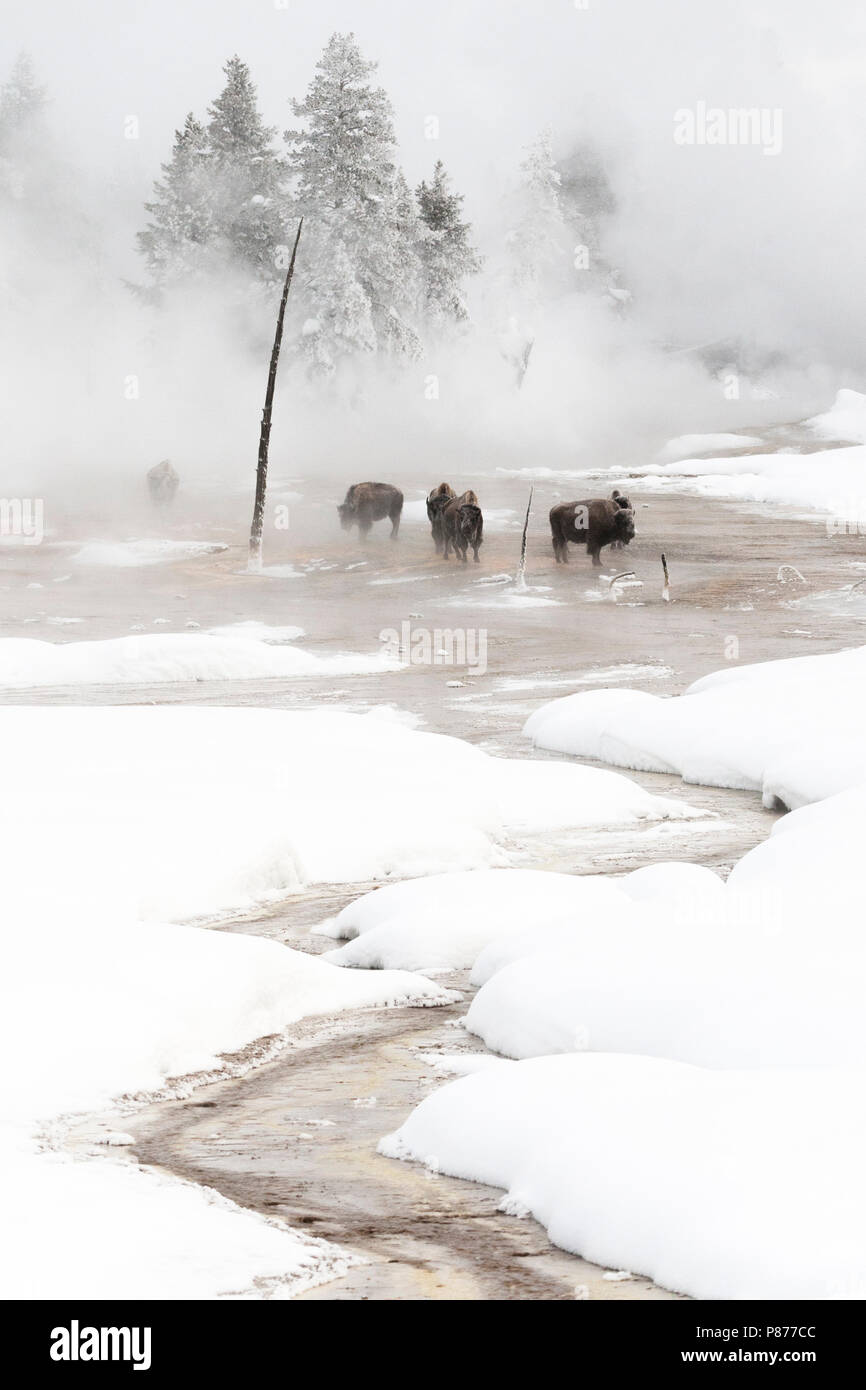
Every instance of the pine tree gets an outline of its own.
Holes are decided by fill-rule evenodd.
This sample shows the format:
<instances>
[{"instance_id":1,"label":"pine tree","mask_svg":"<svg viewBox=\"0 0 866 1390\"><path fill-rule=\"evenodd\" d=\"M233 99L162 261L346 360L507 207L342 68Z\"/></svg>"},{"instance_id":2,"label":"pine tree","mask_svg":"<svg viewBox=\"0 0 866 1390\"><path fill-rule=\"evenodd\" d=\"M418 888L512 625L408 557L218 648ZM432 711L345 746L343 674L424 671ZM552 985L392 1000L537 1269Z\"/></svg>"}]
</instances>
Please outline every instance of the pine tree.
<instances>
[{"instance_id":1,"label":"pine tree","mask_svg":"<svg viewBox=\"0 0 866 1390\"><path fill-rule=\"evenodd\" d=\"M308 286L316 313L304 322L301 339L302 352L313 371L325 375L333 373L343 359L359 354L375 352L377 342L369 299L356 278L351 258L340 238L334 237L316 247L308 278Z\"/></svg>"},{"instance_id":2,"label":"pine tree","mask_svg":"<svg viewBox=\"0 0 866 1390\"><path fill-rule=\"evenodd\" d=\"M236 56L225 63L226 86L208 110L209 122L204 126L190 112L181 131L177 131L170 161L162 166L162 178L154 184L154 200L145 205L152 221L137 239L158 292L191 276L221 273L228 267L242 270L248 277L269 287L282 282L286 266L280 258L286 243L285 164L272 147L274 130L264 125L257 109L256 90L246 65Z\"/></svg>"},{"instance_id":3,"label":"pine tree","mask_svg":"<svg viewBox=\"0 0 866 1390\"><path fill-rule=\"evenodd\" d=\"M32 62L28 54L22 51L14 63L9 79L0 88L0 154L9 155L16 143L38 132L47 103L45 89L36 82Z\"/></svg>"},{"instance_id":4,"label":"pine tree","mask_svg":"<svg viewBox=\"0 0 866 1390\"><path fill-rule=\"evenodd\" d=\"M190 112L181 131L176 131L171 160L162 166L162 178L154 184L155 200L144 205L151 217L151 225L138 235L138 243L154 282L161 288L172 282L205 272L209 267L209 246L212 241L214 220L211 196L211 170L205 129Z\"/></svg>"},{"instance_id":5,"label":"pine tree","mask_svg":"<svg viewBox=\"0 0 866 1390\"><path fill-rule=\"evenodd\" d=\"M9 77L0 89L0 199L18 202L39 195L39 159L53 160L53 153L48 149L44 117L47 104L45 89L36 82L31 59L26 52L21 52L15 62Z\"/></svg>"},{"instance_id":6,"label":"pine tree","mask_svg":"<svg viewBox=\"0 0 866 1390\"><path fill-rule=\"evenodd\" d=\"M544 130L527 147L520 167L522 178L517 197L516 224L508 237L513 279L530 299L540 299L563 288L567 281L570 268L568 232L561 205L561 179L553 156L550 130Z\"/></svg>"},{"instance_id":7,"label":"pine tree","mask_svg":"<svg viewBox=\"0 0 866 1390\"><path fill-rule=\"evenodd\" d=\"M257 93L247 65L236 54L224 66L226 81L223 91L209 108L207 132L214 234L232 258L268 284L283 280L284 267L280 269L278 251L286 242L282 184L286 166L273 148L275 129L264 125L257 106Z\"/></svg>"},{"instance_id":8,"label":"pine tree","mask_svg":"<svg viewBox=\"0 0 866 1390\"><path fill-rule=\"evenodd\" d=\"M293 102L293 110L303 127L285 132L298 209L305 217L312 322L317 324L315 355L319 363L334 364L353 342L357 351L390 350L400 355L417 356L421 345L414 327L420 292L420 267L416 247L416 214L406 182L396 167L392 108L385 91L370 82L377 65L364 59L352 34L334 34L327 44L305 99Z\"/></svg>"},{"instance_id":9,"label":"pine tree","mask_svg":"<svg viewBox=\"0 0 866 1390\"><path fill-rule=\"evenodd\" d=\"M422 230L419 252L423 271L426 314L437 325L465 321L468 317L463 295L463 281L481 269L481 260L470 240L471 226L461 219L463 197L451 191L449 177L441 160L436 162L430 185L422 181L416 192Z\"/></svg>"}]
</instances>

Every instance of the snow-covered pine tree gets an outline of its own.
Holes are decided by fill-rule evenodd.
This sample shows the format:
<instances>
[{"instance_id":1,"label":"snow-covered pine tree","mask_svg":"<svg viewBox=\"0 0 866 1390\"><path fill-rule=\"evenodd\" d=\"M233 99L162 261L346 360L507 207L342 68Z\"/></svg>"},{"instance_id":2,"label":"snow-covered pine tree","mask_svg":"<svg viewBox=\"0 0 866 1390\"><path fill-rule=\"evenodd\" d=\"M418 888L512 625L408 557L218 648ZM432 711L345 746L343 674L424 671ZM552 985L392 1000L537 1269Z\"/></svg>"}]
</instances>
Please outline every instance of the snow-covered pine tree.
<instances>
[{"instance_id":1,"label":"snow-covered pine tree","mask_svg":"<svg viewBox=\"0 0 866 1390\"><path fill-rule=\"evenodd\" d=\"M520 166L521 181L516 200L516 221L507 238L514 282L530 300L539 300L562 289L569 282L571 267L569 237L561 203L561 178L553 156L551 131L545 128L527 147Z\"/></svg>"},{"instance_id":2,"label":"snow-covered pine tree","mask_svg":"<svg viewBox=\"0 0 866 1390\"><path fill-rule=\"evenodd\" d=\"M284 198L285 163L272 147L276 129L265 126L257 107L257 92L246 64L236 54L224 64L225 88L208 110L207 138L210 169L214 235L236 263L243 266L268 285L282 282L286 265L280 265L280 251L287 239Z\"/></svg>"},{"instance_id":3,"label":"snow-covered pine tree","mask_svg":"<svg viewBox=\"0 0 866 1390\"><path fill-rule=\"evenodd\" d=\"M464 321L468 318L462 287L466 279L481 270L481 260L471 241L471 225L461 219L463 198L451 190L449 177L441 160L436 163L430 185L422 181L416 191L422 236L418 247L422 266L426 315L434 326L439 327Z\"/></svg>"},{"instance_id":4,"label":"snow-covered pine tree","mask_svg":"<svg viewBox=\"0 0 866 1390\"><path fill-rule=\"evenodd\" d=\"M307 306L316 310L304 321L301 338L301 351L315 374L331 375L345 358L376 351L377 342L369 298L356 278L353 263L348 251L338 236L330 236L320 241L308 255Z\"/></svg>"},{"instance_id":5,"label":"snow-covered pine tree","mask_svg":"<svg viewBox=\"0 0 866 1390\"><path fill-rule=\"evenodd\" d=\"M7 150L17 137L26 136L37 129L47 104L45 89L36 82L31 57L25 52L21 52L16 59L9 77L0 89L0 149Z\"/></svg>"},{"instance_id":6,"label":"snow-covered pine tree","mask_svg":"<svg viewBox=\"0 0 866 1390\"><path fill-rule=\"evenodd\" d=\"M329 371L348 353L388 350L417 357L421 346L414 326L418 314L420 287L416 216L408 188L396 166L392 108L384 90L371 82L377 65L364 58L353 35L335 33L327 43L304 101L293 101L293 111L302 126L285 132L297 211L305 216L308 315L305 347L313 360Z\"/></svg>"},{"instance_id":7,"label":"snow-covered pine tree","mask_svg":"<svg viewBox=\"0 0 866 1390\"><path fill-rule=\"evenodd\" d=\"M211 267L209 248L213 238L214 217L211 196L211 170L205 129L190 112L186 118L183 129L175 132L175 142L170 161L162 165L162 178L154 183L154 201L144 205L151 218L150 226L138 234L137 240L154 283L160 290L172 283L205 273Z\"/></svg>"},{"instance_id":8,"label":"snow-covered pine tree","mask_svg":"<svg viewBox=\"0 0 866 1390\"><path fill-rule=\"evenodd\" d=\"M45 138L44 114L47 105L46 90L36 82L32 62L28 54L22 51L15 62L9 77L0 87L0 197L20 200L30 192L38 191L39 170L33 166L38 164Z\"/></svg>"}]
</instances>

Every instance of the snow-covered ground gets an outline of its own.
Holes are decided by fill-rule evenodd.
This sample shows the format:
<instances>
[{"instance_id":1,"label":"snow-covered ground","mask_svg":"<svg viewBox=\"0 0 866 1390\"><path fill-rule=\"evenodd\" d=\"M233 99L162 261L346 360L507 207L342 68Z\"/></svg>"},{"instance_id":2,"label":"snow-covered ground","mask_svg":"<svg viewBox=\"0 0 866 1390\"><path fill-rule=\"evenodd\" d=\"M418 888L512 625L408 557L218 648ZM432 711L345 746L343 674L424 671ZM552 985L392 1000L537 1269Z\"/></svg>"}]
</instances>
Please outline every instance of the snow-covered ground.
<instances>
[{"instance_id":1,"label":"snow-covered ground","mask_svg":"<svg viewBox=\"0 0 866 1390\"><path fill-rule=\"evenodd\" d=\"M331 1276L342 1260L341 1253L240 1209L210 1191L104 1158L74 1162L37 1137L57 1116L105 1105L113 1098L160 1090L171 1077L224 1070L223 1057L260 1038L279 1034L302 1017L364 1007L443 1002L447 996L427 979L391 972L347 972L266 939L123 918L99 891L112 883L97 884L85 909L63 875L48 829L43 848L54 875L28 881L12 862L4 864L4 914L7 925L1 990L3 1054L16 1060L5 1091L0 1163L4 1190L15 1197L4 1224L4 1272L0 1286L5 1297L95 1297L210 1297L250 1291L254 1279L270 1278L283 1290ZM90 870L100 874L96 824Z\"/></svg>"},{"instance_id":2,"label":"snow-covered ground","mask_svg":"<svg viewBox=\"0 0 866 1390\"><path fill-rule=\"evenodd\" d=\"M605 1266L647 1274L665 1287L705 1299L792 1298L860 1299L866 1296L866 1213L862 1200L862 1174L866 1156L866 1107L863 1072L793 1070L716 1071L648 1057L587 1054L540 1058L485 1067L432 1093L379 1148L386 1156L423 1161L433 1170L505 1188L504 1209L516 1215L534 1214L558 1245Z\"/></svg>"},{"instance_id":3,"label":"snow-covered ground","mask_svg":"<svg viewBox=\"0 0 866 1390\"><path fill-rule=\"evenodd\" d=\"M730 433L711 433L709 434L691 434L679 436L667 442L657 455L657 462L665 464L702 454L710 454L722 450L738 450L762 444L760 437Z\"/></svg>"},{"instance_id":4,"label":"snow-covered ground","mask_svg":"<svg viewBox=\"0 0 866 1390\"><path fill-rule=\"evenodd\" d=\"M224 1297L289 1297L310 1286L340 1276L346 1268L347 1254L332 1245L312 1239L235 1205L213 1190L187 1183L155 1171L101 1159L82 1161L57 1152L41 1153L21 1135L3 1136L2 1174L8 1197L4 1214L4 1265L0 1288L5 1299L69 1299L72 1290L77 1299L183 1299Z\"/></svg>"},{"instance_id":5,"label":"snow-covered ground","mask_svg":"<svg viewBox=\"0 0 866 1390\"><path fill-rule=\"evenodd\" d=\"M761 443L760 439L734 435L685 436L670 441L658 454L655 463L641 464L629 471L640 478L641 492L684 491L708 497L764 504L784 504L830 514L836 527L858 531L866 522L866 395L852 390L840 390L829 410L806 421L804 427L817 440L851 441L853 447L811 452L779 452L705 457L714 450L742 448Z\"/></svg>"},{"instance_id":6,"label":"snow-covered ground","mask_svg":"<svg viewBox=\"0 0 866 1390\"><path fill-rule=\"evenodd\" d=\"M765 504L781 504L828 513L840 527L855 527L866 521L866 446L856 445L851 447L807 453L773 453L685 459L667 464L650 464L633 469L632 474L640 479L640 493L672 491L686 492L710 498Z\"/></svg>"},{"instance_id":7,"label":"snow-covered ground","mask_svg":"<svg viewBox=\"0 0 866 1390\"><path fill-rule=\"evenodd\" d=\"M378 970L399 960L401 970L455 969L471 965L485 945L501 936L521 931L532 921L572 920L585 914L592 923L627 917L630 901L616 886L600 878L586 878L566 874L515 869L452 873L392 885L358 899L317 930L323 934L350 939L346 945L328 954L335 963Z\"/></svg>"},{"instance_id":8,"label":"snow-covered ground","mask_svg":"<svg viewBox=\"0 0 866 1390\"><path fill-rule=\"evenodd\" d=\"M164 539L144 539L124 541L109 541L97 540L86 543L71 557L75 563L84 566L105 566L111 568L135 568L203 557L227 551L228 545L219 542L175 541Z\"/></svg>"},{"instance_id":9,"label":"snow-covered ground","mask_svg":"<svg viewBox=\"0 0 866 1390\"><path fill-rule=\"evenodd\" d=\"M811 418L806 423L817 437L832 440L840 440L866 444L866 394L849 389L841 389L837 393L833 403L828 411Z\"/></svg>"},{"instance_id":10,"label":"snow-covered ground","mask_svg":"<svg viewBox=\"0 0 866 1390\"><path fill-rule=\"evenodd\" d=\"M654 796L620 774L561 762L497 759L458 739L413 730L398 720L326 709L294 711L177 706L97 708L9 707L0 710L6 794L0 803L0 841L9 860L31 864L36 881L38 862L61 863L85 902L110 890L119 913L125 903L131 916L170 920L243 907L316 883L350 882L507 864L508 837L614 824L630 826L697 815L684 801Z\"/></svg>"},{"instance_id":11,"label":"snow-covered ground","mask_svg":"<svg viewBox=\"0 0 866 1390\"><path fill-rule=\"evenodd\" d=\"M861 730L866 694L866 646L837 653L726 668L694 682L681 697L667 698L633 690L613 689L576 693L546 704L532 714L523 729L537 747L648 771L678 772L686 781L762 791L765 804L793 808L826 797L866 779L866 747Z\"/></svg>"},{"instance_id":12,"label":"snow-covered ground","mask_svg":"<svg viewBox=\"0 0 866 1390\"><path fill-rule=\"evenodd\" d=\"M580 693L541 707L526 729L544 747L727 786L752 788L795 808L723 878L696 864L656 864L615 879L508 870L442 875L370 894L350 905L324 930L351 940L329 957L346 965L442 972L472 964L472 983L481 986L464 1019L467 1030L510 1061L486 1066L426 1099L381 1149L392 1157L419 1159L438 1171L504 1187L503 1210L536 1215L555 1242L593 1261L646 1274L669 1288L704 1298L862 1298L866 1292L861 1171L866 1155L866 1036L861 1003L866 992L866 942L859 915L859 866L866 829L866 752L861 725L866 667L866 649L723 670L698 681L681 697L667 698L616 689Z\"/></svg>"},{"instance_id":13,"label":"snow-covered ground","mask_svg":"<svg viewBox=\"0 0 866 1390\"><path fill-rule=\"evenodd\" d=\"M348 749L355 746L357 757L392 746L406 731L377 719L302 717L261 710L21 708L0 711L4 750L4 795L0 812L5 927L1 1016L4 1054L17 1060L5 1092L3 1181L19 1212L4 1242L6 1296L45 1297L75 1288L82 1296L213 1296L249 1289L254 1278L310 1280L331 1274L341 1256L238 1209L209 1193L131 1168L116 1172L107 1159L80 1164L36 1144L32 1135L63 1115L103 1105L115 1097L161 1089L170 1077L222 1069L222 1058L309 1015L393 1004L436 1004L450 997L432 982L408 974L348 972L269 940L173 924L169 918L224 909L297 884L304 851L295 837L316 758L332 784L349 769ZM307 843L326 862L326 811ZM51 1219L51 1256L35 1235ZM358 783L353 813L362 816L363 788Z\"/></svg>"},{"instance_id":14,"label":"snow-covered ground","mask_svg":"<svg viewBox=\"0 0 866 1390\"><path fill-rule=\"evenodd\" d=\"M300 629L289 627L233 634L226 628L213 633L144 634L104 640L58 643L22 638L0 639L0 688L35 688L41 686L113 684L148 684L169 682L304 676L314 674L346 675L399 669L399 663L383 653L320 655L280 644L302 634Z\"/></svg>"},{"instance_id":15,"label":"snow-covered ground","mask_svg":"<svg viewBox=\"0 0 866 1390\"><path fill-rule=\"evenodd\" d=\"M269 940L178 924L180 919L242 908L309 884L506 862L505 837L526 832L691 816L685 803L652 796L618 774L555 763L497 760L456 739L416 732L396 719L336 712L158 706L105 708L8 707L0 710L5 787L0 812L5 921L2 1022L5 1055L18 1057L5 1113L4 1180L20 1208L3 1260L10 1294L43 1297L69 1290L71 1261L77 1259L74 1286L81 1296L217 1296L248 1290L254 1277L285 1288L338 1271L341 1253L304 1240L201 1190L106 1159L74 1162L33 1138L61 1116L164 1087L172 1077L221 1070L224 1057L311 1015L375 1006L443 1003L453 996L417 973L347 970ZM50 1214L54 1261L34 1238ZM237 640L281 658L283 649Z\"/></svg>"},{"instance_id":16,"label":"snow-covered ground","mask_svg":"<svg viewBox=\"0 0 866 1390\"><path fill-rule=\"evenodd\" d=\"M802 425L805 440L851 441L852 447L831 449L736 453L765 443L759 436L729 433L682 435L668 441L651 461L630 463L625 475L621 466L561 469L539 466L496 470L504 475L534 481L556 480L582 483L583 496L605 492L614 484L627 491L636 485L642 495L671 492L764 505L780 504L828 514L833 518L827 525L860 535L866 530L866 395L852 390L840 390L829 410L806 421Z\"/></svg>"}]
</instances>

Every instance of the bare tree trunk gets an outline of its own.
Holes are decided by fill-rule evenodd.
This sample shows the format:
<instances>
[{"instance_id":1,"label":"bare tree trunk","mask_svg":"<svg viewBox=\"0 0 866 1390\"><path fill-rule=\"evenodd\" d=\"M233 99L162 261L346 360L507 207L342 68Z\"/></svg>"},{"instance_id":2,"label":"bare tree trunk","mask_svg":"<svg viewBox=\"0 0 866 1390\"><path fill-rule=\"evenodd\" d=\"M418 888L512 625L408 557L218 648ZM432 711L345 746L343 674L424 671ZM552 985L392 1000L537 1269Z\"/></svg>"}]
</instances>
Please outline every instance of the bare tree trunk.
<instances>
[{"instance_id":1,"label":"bare tree trunk","mask_svg":"<svg viewBox=\"0 0 866 1390\"><path fill-rule=\"evenodd\" d=\"M258 574L262 567L262 538L267 481L269 443L276 376L281 346L286 305L293 276L297 251L303 224L302 217L299 223L280 303L271 358L265 399L262 415L258 456L255 500L250 533L248 570Z\"/></svg>"},{"instance_id":2,"label":"bare tree trunk","mask_svg":"<svg viewBox=\"0 0 866 1390\"><path fill-rule=\"evenodd\" d=\"M531 485L529 496L522 537L520 558L516 580L516 587L518 591L525 591L526 587L525 580L525 570L528 526L530 514L533 492L533 488Z\"/></svg>"}]
</instances>

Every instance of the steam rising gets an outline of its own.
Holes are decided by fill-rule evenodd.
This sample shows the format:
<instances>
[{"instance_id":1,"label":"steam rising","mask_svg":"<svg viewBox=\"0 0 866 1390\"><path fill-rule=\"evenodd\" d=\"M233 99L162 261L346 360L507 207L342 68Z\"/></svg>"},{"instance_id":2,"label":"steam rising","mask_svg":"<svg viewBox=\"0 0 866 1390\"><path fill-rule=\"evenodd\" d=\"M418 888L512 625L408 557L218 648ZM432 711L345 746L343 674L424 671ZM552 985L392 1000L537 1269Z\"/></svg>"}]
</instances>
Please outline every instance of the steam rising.
<instances>
[{"instance_id":1,"label":"steam rising","mask_svg":"<svg viewBox=\"0 0 866 1390\"><path fill-rule=\"evenodd\" d=\"M5 20L6 54L26 47L48 95L46 139L27 164L28 213L0 226L0 401L5 495L52 491L68 504L140 488L145 468L169 456L188 485L253 489L258 422L276 305L263 304L257 342L238 334L232 278L207 292L192 286L157 312L129 289L144 278L134 245L154 179L188 110L202 114L219 89L221 64L235 50L251 65L265 119L283 131L332 30L353 30L394 103L400 159L412 188L442 159L461 194L486 266L469 288L470 327L402 367L373 358L360 364L351 388L312 382L289 354L280 374L271 461L288 473L334 475L335 486L367 476L435 482L451 466L568 466L641 460L672 435L811 414L841 385L863 386L863 269L866 25L849 4L778 0L708 8L681 0L588 0L588 9L564 0L454 0L422 8L375 0L295 0L285 9L227 0L176 7L162 0L133 12L101 0L70 6L51 0L34 11L21 6ZM546 126L564 188L583 198L600 283L589 294L570 258L556 291L528 302L503 271L523 150ZM769 158L759 146L681 146L673 138L675 112L701 103L717 109L766 108L782 112L782 146ZM517 386L508 335L532 339L529 367ZM626 289L622 301L605 297L603 280ZM724 393L724 370L737 377L738 396Z\"/></svg>"}]
</instances>

